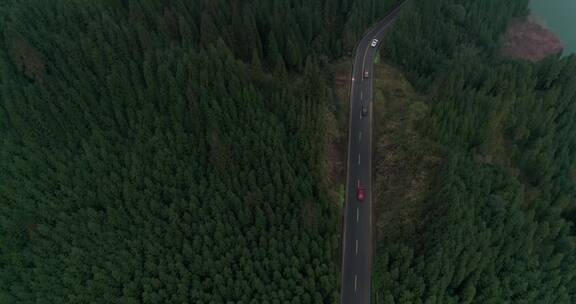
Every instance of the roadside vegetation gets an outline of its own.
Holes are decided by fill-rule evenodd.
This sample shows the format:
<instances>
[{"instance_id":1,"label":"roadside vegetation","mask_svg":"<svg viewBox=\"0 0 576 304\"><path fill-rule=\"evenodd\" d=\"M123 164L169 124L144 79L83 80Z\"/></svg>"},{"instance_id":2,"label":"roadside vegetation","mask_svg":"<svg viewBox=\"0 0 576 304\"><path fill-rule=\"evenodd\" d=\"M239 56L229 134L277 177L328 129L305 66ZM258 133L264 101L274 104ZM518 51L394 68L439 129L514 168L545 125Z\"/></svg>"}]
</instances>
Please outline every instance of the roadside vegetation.
<instances>
[{"instance_id":1,"label":"roadside vegetation","mask_svg":"<svg viewBox=\"0 0 576 304\"><path fill-rule=\"evenodd\" d=\"M576 162L576 58L554 56L537 63L500 58L500 38L510 21L527 13L527 1L416 0L408 7L384 43L384 57L393 68L384 67L376 76L385 78L388 70L400 70L416 90L403 89L401 96L377 94L378 137L376 185L378 193L379 238L374 270L373 298L381 303L576 303L576 192L574 171ZM407 119L391 118L395 111Z\"/></svg>"},{"instance_id":2,"label":"roadside vegetation","mask_svg":"<svg viewBox=\"0 0 576 304\"><path fill-rule=\"evenodd\" d=\"M419 130L429 113L429 107L424 96L418 95L408 81L399 70L386 63L380 63L375 66L373 117L374 121L374 172L375 176L374 185L375 202L374 206L375 222L375 237L377 242L403 240L415 238L415 233L425 220L426 214L425 196L428 190L434 172L441 162L439 147L432 141L426 139Z\"/></svg>"}]
</instances>

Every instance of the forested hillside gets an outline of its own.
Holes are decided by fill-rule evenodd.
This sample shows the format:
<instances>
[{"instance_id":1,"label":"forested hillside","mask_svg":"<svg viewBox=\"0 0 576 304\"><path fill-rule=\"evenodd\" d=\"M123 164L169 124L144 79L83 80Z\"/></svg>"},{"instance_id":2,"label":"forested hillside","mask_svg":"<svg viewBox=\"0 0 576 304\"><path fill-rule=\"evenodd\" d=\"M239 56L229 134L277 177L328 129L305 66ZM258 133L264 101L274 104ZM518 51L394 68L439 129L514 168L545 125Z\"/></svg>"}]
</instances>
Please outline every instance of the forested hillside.
<instances>
[{"instance_id":1,"label":"forested hillside","mask_svg":"<svg viewBox=\"0 0 576 304\"><path fill-rule=\"evenodd\" d=\"M380 242L375 265L374 297L385 303L576 303L576 193L574 173L576 162L576 58L572 56L563 58L553 57L536 64L502 59L498 53L499 38L511 18L527 14L527 0L504 1L496 0L471 1L442 0L436 1L414 0L384 44L386 58L402 68L421 93L428 96L428 115L418 123L421 134L438 145L443 155L443 163L439 168L423 202L425 216L409 237Z\"/></svg>"},{"instance_id":2,"label":"forested hillside","mask_svg":"<svg viewBox=\"0 0 576 304\"><path fill-rule=\"evenodd\" d=\"M325 63L350 52L359 34L397 2L341 0L161 1L106 0L102 1L4 1L0 9L0 303L336 303L338 299L338 209L327 197L323 173L326 131L332 94L326 80Z\"/></svg>"}]
</instances>

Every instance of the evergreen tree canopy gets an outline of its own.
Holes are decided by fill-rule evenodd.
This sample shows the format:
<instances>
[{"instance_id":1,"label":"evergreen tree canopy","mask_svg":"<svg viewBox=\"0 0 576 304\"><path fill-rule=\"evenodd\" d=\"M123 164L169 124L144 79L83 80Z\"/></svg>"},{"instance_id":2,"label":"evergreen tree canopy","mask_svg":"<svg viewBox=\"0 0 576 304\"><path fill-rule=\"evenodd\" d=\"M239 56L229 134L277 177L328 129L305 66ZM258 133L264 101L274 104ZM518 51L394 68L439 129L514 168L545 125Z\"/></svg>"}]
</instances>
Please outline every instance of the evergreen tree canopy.
<instances>
[{"instance_id":1,"label":"evergreen tree canopy","mask_svg":"<svg viewBox=\"0 0 576 304\"><path fill-rule=\"evenodd\" d=\"M2 1L0 11L0 303L336 303L338 291L338 224L336 204L329 202L321 174L324 153L325 115L332 97L320 62L335 59L347 52L342 41L343 31L357 34L398 2L369 0L379 9L351 28L344 26L353 14L367 15L357 1L252 0L248 1L196 0L153 1L149 0L55 1Z\"/></svg>"},{"instance_id":2,"label":"evergreen tree canopy","mask_svg":"<svg viewBox=\"0 0 576 304\"><path fill-rule=\"evenodd\" d=\"M499 38L512 18L526 15L528 1L416 0L399 21L384 45L391 60L402 68L420 91L428 94L430 113L421 123L421 133L441 146L444 154L444 163L438 170L425 200L426 215L413 237L381 243L376 260L374 294L389 303L576 303L576 189L573 171L576 167L576 128L574 121L576 110L576 58L554 56L535 64L504 59L498 54Z\"/></svg>"}]
</instances>

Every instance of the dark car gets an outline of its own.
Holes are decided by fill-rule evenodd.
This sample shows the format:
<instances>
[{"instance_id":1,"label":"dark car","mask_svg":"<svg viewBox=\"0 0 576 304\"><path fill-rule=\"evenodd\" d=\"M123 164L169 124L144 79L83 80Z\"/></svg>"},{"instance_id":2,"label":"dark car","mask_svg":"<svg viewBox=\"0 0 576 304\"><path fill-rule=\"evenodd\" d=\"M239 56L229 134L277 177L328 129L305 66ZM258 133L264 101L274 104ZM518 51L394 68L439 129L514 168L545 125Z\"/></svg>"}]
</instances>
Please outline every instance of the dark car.
<instances>
[{"instance_id":1,"label":"dark car","mask_svg":"<svg viewBox=\"0 0 576 304\"><path fill-rule=\"evenodd\" d=\"M364 104L362 104L362 107L361 112L362 116L367 116L368 112L368 109L366 105Z\"/></svg>"}]
</instances>

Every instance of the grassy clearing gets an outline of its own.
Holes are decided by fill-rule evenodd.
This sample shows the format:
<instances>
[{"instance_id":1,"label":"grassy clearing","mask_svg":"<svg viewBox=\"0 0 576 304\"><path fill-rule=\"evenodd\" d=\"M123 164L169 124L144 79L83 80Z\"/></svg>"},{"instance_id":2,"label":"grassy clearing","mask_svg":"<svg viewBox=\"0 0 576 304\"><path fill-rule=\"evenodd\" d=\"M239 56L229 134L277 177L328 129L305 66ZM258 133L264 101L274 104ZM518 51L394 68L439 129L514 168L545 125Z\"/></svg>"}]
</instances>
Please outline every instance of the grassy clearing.
<instances>
[{"instance_id":1,"label":"grassy clearing","mask_svg":"<svg viewBox=\"0 0 576 304\"><path fill-rule=\"evenodd\" d=\"M376 64L374 99L374 164L375 176L373 192L375 196L375 234L377 242L411 238L418 227L425 219L425 199L434 169L441 161L439 153L432 143L426 140L417 130L426 118L429 110L424 97L417 94L401 72L389 65L383 62Z\"/></svg>"}]
</instances>

